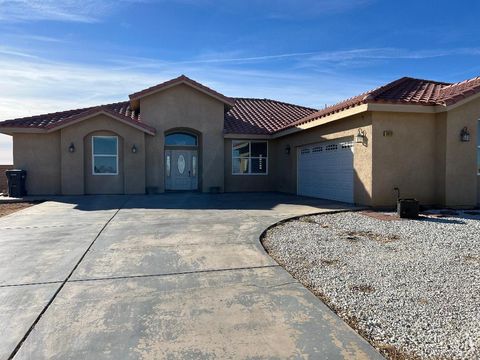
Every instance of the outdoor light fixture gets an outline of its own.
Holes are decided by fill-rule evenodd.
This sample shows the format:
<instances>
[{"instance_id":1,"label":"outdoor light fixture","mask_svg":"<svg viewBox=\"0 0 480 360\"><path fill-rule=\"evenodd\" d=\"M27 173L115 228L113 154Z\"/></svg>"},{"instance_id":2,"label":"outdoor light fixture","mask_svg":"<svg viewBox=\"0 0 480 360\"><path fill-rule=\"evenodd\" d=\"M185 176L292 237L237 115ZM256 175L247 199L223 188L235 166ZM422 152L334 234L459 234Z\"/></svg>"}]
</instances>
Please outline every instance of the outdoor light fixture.
<instances>
[{"instance_id":1,"label":"outdoor light fixture","mask_svg":"<svg viewBox=\"0 0 480 360\"><path fill-rule=\"evenodd\" d=\"M135 154L135 152L136 154L138 150L135 144L134 144L131 149L131 152Z\"/></svg>"},{"instance_id":2,"label":"outdoor light fixture","mask_svg":"<svg viewBox=\"0 0 480 360\"><path fill-rule=\"evenodd\" d=\"M462 142L469 142L470 140L470 133L467 127L465 127L461 130L460 134L460 138Z\"/></svg>"},{"instance_id":3,"label":"outdoor light fixture","mask_svg":"<svg viewBox=\"0 0 480 360\"><path fill-rule=\"evenodd\" d=\"M285 147L285 153L286 155L290 155L291 149L290 145L288 143Z\"/></svg>"},{"instance_id":4,"label":"outdoor light fixture","mask_svg":"<svg viewBox=\"0 0 480 360\"><path fill-rule=\"evenodd\" d=\"M355 137L355 142L358 143L365 143L366 139L366 131L362 130L364 129L359 128L358 131L357 135Z\"/></svg>"},{"instance_id":5,"label":"outdoor light fixture","mask_svg":"<svg viewBox=\"0 0 480 360\"><path fill-rule=\"evenodd\" d=\"M75 151L75 147L73 143L74 142L72 142L69 147L68 150L70 153L74 153Z\"/></svg>"}]
</instances>

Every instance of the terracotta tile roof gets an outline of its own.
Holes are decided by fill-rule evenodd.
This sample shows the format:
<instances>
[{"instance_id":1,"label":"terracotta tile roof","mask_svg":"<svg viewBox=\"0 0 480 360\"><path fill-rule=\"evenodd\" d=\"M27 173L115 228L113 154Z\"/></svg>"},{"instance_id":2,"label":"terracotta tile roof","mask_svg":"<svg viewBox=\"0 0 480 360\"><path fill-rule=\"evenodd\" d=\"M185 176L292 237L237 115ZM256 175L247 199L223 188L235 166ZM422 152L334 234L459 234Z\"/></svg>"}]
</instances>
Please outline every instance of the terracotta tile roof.
<instances>
[{"instance_id":1,"label":"terracotta tile roof","mask_svg":"<svg viewBox=\"0 0 480 360\"><path fill-rule=\"evenodd\" d=\"M452 84L441 82L405 77L394 81L378 88L348 99L319 111L314 109L267 99L237 98L228 98L182 75L181 77L131 95L131 99L143 96L161 87L171 86L179 82L188 82L194 86L210 92L217 97L222 96L232 104L227 110L224 121L224 133L237 134L269 135L339 112L364 104L374 103L409 104L429 106L447 106L480 92L480 77ZM139 110L132 109L130 101L116 103L59 112L16 119L0 122L0 128L53 129L102 110L123 121L144 129L148 132L154 133L155 129L142 122Z\"/></svg>"},{"instance_id":2,"label":"terracotta tile roof","mask_svg":"<svg viewBox=\"0 0 480 360\"><path fill-rule=\"evenodd\" d=\"M443 87L440 92L440 98L444 105L450 105L455 103L465 98L473 95L480 92L480 77L476 77L468 80L448 85Z\"/></svg>"},{"instance_id":3,"label":"terracotta tile roof","mask_svg":"<svg viewBox=\"0 0 480 360\"><path fill-rule=\"evenodd\" d=\"M234 99L234 105L225 115L224 125L226 133L252 134L264 135L270 134L283 128L290 123L302 118L309 114L314 113L315 109L308 108L267 99L238 98ZM154 132L154 129L141 122L140 113L131 109L129 101L84 108L53 113L9 120L0 123L0 128L10 128L53 129L59 126L65 125L78 119L103 110L115 116L120 116L127 119L133 124L143 127Z\"/></svg>"},{"instance_id":4,"label":"terracotta tile roof","mask_svg":"<svg viewBox=\"0 0 480 360\"><path fill-rule=\"evenodd\" d=\"M262 135L271 134L284 128L290 124L315 112L315 109L300 106L277 101L268 99L236 98L234 106L225 114L225 133L251 134Z\"/></svg>"},{"instance_id":5,"label":"terracotta tile roof","mask_svg":"<svg viewBox=\"0 0 480 360\"><path fill-rule=\"evenodd\" d=\"M227 97L224 95L210 88L191 79L184 75L181 76L151 87L129 95L130 100L137 100L143 97L181 83L187 84L195 88L216 98L229 105L233 105L234 102L232 98Z\"/></svg>"},{"instance_id":6,"label":"terracotta tile roof","mask_svg":"<svg viewBox=\"0 0 480 360\"><path fill-rule=\"evenodd\" d=\"M449 83L404 77L373 90L371 90L328 107L295 122L280 130L284 130L290 128L355 107L363 104L372 103L382 103L431 106L446 106L451 105L467 97L480 92L480 77L453 84Z\"/></svg>"},{"instance_id":7,"label":"terracotta tile roof","mask_svg":"<svg viewBox=\"0 0 480 360\"><path fill-rule=\"evenodd\" d=\"M130 109L130 102L126 101L127 102L121 102L90 107L71 110L52 113L21 118L0 122L0 128L14 128L41 129L50 130L98 112L103 111L131 124L144 129L151 133L155 133L155 129L142 122L141 122L139 113Z\"/></svg>"}]
</instances>

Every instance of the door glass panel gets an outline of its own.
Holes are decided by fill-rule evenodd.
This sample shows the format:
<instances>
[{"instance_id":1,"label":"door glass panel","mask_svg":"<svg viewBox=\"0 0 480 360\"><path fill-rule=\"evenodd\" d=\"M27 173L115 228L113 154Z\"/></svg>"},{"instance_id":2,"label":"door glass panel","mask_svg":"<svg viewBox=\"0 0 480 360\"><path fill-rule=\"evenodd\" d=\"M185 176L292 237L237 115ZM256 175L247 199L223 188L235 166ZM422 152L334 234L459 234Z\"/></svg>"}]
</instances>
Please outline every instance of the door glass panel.
<instances>
[{"instance_id":1,"label":"door glass panel","mask_svg":"<svg viewBox=\"0 0 480 360\"><path fill-rule=\"evenodd\" d=\"M192 160L192 174L195 178L196 174L197 160L195 155L193 155Z\"/></svg>"},{"instance_id":2,"label":"door glass panel","mask_svg":"<svg viewBox=\"0 0 480 360\"><path fill-rule=\"evenodd\" d=\"M191 134L185 133L173 133L165 136L165 144L170 146L174 145L179 146L197 146L197 136Z\"/></svg>"},{"instance_id":3,"label":"door glass panel","mask_svg":"<svg viewBox=\"0 0 480 360\"><path fill-rule=\"evenodd\" d=\"M233 153L233 157L248 157L250 152L249 146L249 142L234 142L233 145L232 149Z\"/></svg>"},{"instance_id":4,"label":"door glass panel","mask_svg":"<svg viewBox=\"0 0 480 360\"><path fill-rule=\"evenodd\" d=\"M182 174L184 173L186 165L185 159L183 155L179 155L177 163L179 173Z\"/></svg>"},{"instance_id":5,"label":"door glass panel","mask_svg":"<svg viewBox=\"0 0 480 360\"><path fill-rule=\"evenodd\" d=\"M171 159L170 155L167 155L166 158L166 172L168 177L172 176L171 175Z\"/></svg>"},{"instance_id":6,"label":"door glass panel","mask_svg":"<svg viewBox=\"0 0 480 360\"><path fill-rule=\"evenodd\" d=\"M233 173L236 174L241 174L248 173L249 171L249 159L237 158L235 158L231 161L233 161Z\"/></svg>"},{"instance_id":7,"label":"door glass panel","mask_svg":"<svg viewBox=\"0 0 480 360\"><path fill-rule=\"evenodd\" d=\"M252 157L267 157L267 142L253 142L252 141L251 146Z\"/></svg>"}]
</instances>

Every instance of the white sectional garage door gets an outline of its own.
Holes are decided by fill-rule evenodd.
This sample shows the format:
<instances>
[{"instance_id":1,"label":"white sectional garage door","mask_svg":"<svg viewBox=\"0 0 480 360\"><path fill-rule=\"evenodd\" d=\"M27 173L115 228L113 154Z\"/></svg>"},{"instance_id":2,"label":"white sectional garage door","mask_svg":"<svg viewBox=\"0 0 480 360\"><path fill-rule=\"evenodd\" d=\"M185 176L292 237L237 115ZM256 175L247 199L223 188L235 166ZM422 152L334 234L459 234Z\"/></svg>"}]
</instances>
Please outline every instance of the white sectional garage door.
<instances>
[{"instance_id":1,"label":"white sectional garage door","mask_svg":"<svg viewBox=\"0 0 480 360\"><path fill-rule=\"evenodd\" d=\"M353 163L353 141L329 141L312 145L300 147L297 154L298 158L297 181L297 193L300 195L353 203L353 182L354 178Z\"/></svg>"}]
</instances>

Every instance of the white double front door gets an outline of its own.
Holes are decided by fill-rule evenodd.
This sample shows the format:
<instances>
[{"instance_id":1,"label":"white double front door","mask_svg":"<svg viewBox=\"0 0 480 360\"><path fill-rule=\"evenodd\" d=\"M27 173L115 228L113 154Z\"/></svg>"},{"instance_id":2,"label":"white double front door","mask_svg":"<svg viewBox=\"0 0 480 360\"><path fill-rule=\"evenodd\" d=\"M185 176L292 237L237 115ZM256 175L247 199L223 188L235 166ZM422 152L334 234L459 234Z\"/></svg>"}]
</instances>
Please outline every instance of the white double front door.
<instances>
[{"instance_id":1,"label":"white double front door","mask_svg":"<svg viewBox=\"0 0 480 360\"><path fill-rule=\"evenodd\" d=\"M198 154L197 150L190 150L176 149L174 150L165 150L165 182L166 190L198 190Z\"/></svg>"}]
</instances>

